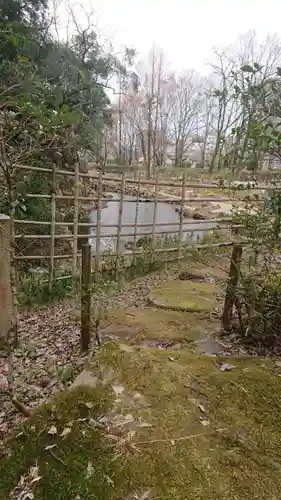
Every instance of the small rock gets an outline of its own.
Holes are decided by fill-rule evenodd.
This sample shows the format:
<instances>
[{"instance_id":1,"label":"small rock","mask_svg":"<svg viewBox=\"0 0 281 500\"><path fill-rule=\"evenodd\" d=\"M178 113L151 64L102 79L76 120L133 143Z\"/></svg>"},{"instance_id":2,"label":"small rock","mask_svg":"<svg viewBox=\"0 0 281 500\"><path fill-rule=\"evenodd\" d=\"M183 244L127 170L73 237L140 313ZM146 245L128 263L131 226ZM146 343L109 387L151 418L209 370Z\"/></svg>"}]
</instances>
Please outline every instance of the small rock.
<instances>
[{"instance_id":1,"label":"small rock","mask_svg":"<svg viewBox=\"0 0 281 500\"><path fill-rule=\"evenodd\" d=\"M220 366L220 370L224 372L225 371L230 371L234 369L235 368L234 365L228 364L229 363L224 363Z\"/></svg>"},{"instance_id":2,"label":"small rock","mask_svg":"<svg viewBox=\"0 0 281 500\"><path fill-rule=\"evenodd\" d=\"M46 388L51 382L51 381L50 377L46 376L45 376L41 377L41 378L39 383L42 388Z\"/></svg>"},{"instance_id":3,"label":"small rock","mask_svg":"<svg viewBox=\"0 0 281 500\"><path fill-rule=\"evenodd\" d=\"M193 214L193 216L192 216L194 220L203 220L205 219L204 215L199 212L195 211Z\"/></svg>"}]
</instances>

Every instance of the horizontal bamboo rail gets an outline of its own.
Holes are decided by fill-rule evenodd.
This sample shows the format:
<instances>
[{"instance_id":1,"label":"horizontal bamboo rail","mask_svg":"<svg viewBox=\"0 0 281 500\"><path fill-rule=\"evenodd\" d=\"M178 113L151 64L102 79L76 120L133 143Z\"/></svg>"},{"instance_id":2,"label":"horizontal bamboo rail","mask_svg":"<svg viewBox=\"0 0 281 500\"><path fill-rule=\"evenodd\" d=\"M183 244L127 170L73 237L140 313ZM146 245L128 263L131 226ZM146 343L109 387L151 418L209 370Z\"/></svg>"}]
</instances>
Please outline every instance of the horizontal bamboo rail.
<instances>
[{"instance_id":1,"label":"horizontal bamboo rail","mask_svg":"<svg viewBox=\"0 0 281 500\"><path fill-rule=\"evenodd\" d=\"M186 188L190 187L198 189L212 189L237 190L242 191L238 187L230 185L223 185L208 183L198 185L198 183L194 182L190 182L186 183ZM156 185L164 187L177 187L181 188L183 182L175 182L165 181L159 180L157 184L155 180L142 179L144 180L140 180L140 184L143 185L155 186ZM33 167L25 165L17 165L16 167L17 169L26 170L45 173L52 173L52 169L49 168ZM280 191L281 187L277 187L274 185L261 185L251 187L251 190L271 190ZM99 175L98 173L86 174L88 173L79 172L79 178L93 179L98 180ZM112 177L104 175L102 180L116 183L121 183L121 178L116 176ZM58 175L75 176L75 171L65 170L61 170L57 169L56 172ZM136 179L132 179L126 178L126 184L135 184L137 185L139 181ZM247 184L246 180L244 184ZM241 180L241 185L243 183ZM184 169L183 172L184 175Z\"/></svg>"},{"instance_id":2,"label":"horizontal bamboo rail","mask_svg":"<svg viewBox=\"0 0 281 500\"><path fill-rule=\"evenodd\" d=\"M188 220L188 222L184 222L185 224L192 225L205 224L206 222L215 223L223 223L221 222L230 223L236 220L227 216L226 218L214 219L198 219ZM16 224L39 225L46 225L50 226L51 222L44 221L40 221L26 220L17 219L13 222ZM78 227L83 227L94 228L98 227L98 223L78 223ZM175 222L155 223L156 226L177 226L181 223L180 222ZM72 222L56 222L55 226L73 227L74 223ZM153 227L153 222L149 223L141 223L141 222L137 224L137 227ZM106 228L117 227L118 223L113 224L102 224L101 227ZM124 223L122 227L134 228L136 224Z\"/></svg>"},{"instance_id":3,"label":"horizontal bamboo rail","mask_svg":"<svg viewBox=\"0 0 281 500\"><path fill-rule=\"evenodd\" d=\"M184 201L185 204L191 203L214 202L227 203L227 202L231 203L231 200L224 198L201 197L193 198L185 198ZM181 204L181 198L168 198L159 196L158 203L177 204ZM26 194L26 198L33 199L51 199L52 197L51 195L35 194ZM74 201L75 197L72 195L56 195L56 200L67 200ZM97 201L97 197L78 197L78 201ZM144 199L140 198L140 202L147 203L154 203L154 198L146 198L144 195ZM102 200L106 203L115 202L120 202L120 198L109 198ZM128 203L134 203L137 201L134 199L126 199L125 202ZM251 200L256 203L260 203L264 200ZM245 200L238 200L242 203Z\"/></svg>"},{"instance_id":4,"label":"horizontal bamboo rail","mask_svg":"<svg viewBox=\"0 0 281 500\"><path fill-rule=\"evenodd\" d=\"M223 242L208 244L193 244L191 241L188 245L183 245L182 248L186 247L186 250L193 249L203 249L224 247L228 247L238 243L245 245L250 242L246 240L241 242L236 240L237 241L231 241ZM50 256L46 255L31 255L29 256L16 256L15 259L18 260L48 260ZM178 247L167 247L163 248L155 248L152 253L178 252ZM54 255L54 259L72 259L73 255L71 252L71 254L61 255ZM152 252L149 250L136 250L137 255L148 255ZM133 256L133 251L124 251L121 256ZM112 258L116 257L116 252L112 252L114 253L105 254L104 257L107 258ZM76 257L81 258L81 253L78 253Z\"/></svg>"},{"instance_id":5,"label":"horizontal bamboo rail","mask_svg":"<svg viewBox=\"0 0 281 500\"><path fill-rule=\"evenodd\" d=\"M67 235L63 234L54 235L50 234L46 235L34 235L24 234L22 235L15 235L15 240L45 240L53 238L57 240L75 240L75 235L71 234ZM183 228L182 231L184 233L194 232L198 231L205 232L216 229L229 229L229 226L220 227L212 226L201 229L197 229ZM160 235L175 234L175 231L171 230L155 231L155 235ZM101 239L106 237L107 238L117 238L117 231L116 233L102 234L100 235ZM133 237L133 233L122 233L121 231L120 236L121 238L128 237ZM138 232L136 236L150 236L150 232ZM78 239L85 239L85 235L79 233L77 236ZM232 229L245 227L242 225L234 225L230 228ZM95 239L95 234L89 235L89 239Z\"/></svg>"}]
</instances>

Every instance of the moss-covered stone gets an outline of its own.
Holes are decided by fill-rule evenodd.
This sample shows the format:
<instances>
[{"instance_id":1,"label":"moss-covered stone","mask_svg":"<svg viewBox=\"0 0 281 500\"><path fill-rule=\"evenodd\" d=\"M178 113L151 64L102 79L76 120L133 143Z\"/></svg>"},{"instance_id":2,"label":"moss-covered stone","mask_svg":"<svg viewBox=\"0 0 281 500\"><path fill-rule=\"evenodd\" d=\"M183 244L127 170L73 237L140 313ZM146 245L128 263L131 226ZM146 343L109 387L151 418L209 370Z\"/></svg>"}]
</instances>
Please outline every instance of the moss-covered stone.
<instances>
[{"instance_id":1,"label":"moss-covered stone","mask_svg":"<svg viewBox=\"0 0 281 500\"><path fill-rule=\"evenodd\" d=\"M199 282L183 280L177 279L179 280L173 280L166 283L163 286L153 289L150 295L150 302L157 307L164 308L170 308L174 310L199 312L212 311L219 305L216 298L217 288L213 283Z\"/></svg>"}]
</instances>

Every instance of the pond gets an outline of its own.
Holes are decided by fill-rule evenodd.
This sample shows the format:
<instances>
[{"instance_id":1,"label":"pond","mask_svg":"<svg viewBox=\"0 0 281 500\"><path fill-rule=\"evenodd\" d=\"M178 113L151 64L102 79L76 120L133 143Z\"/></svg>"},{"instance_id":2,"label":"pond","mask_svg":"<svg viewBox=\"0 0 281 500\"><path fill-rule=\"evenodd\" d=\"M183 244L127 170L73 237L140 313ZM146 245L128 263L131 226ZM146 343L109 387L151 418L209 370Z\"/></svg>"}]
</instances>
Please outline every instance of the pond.
<instances>
[{"instance_id":1,"label":"pond","mask_svg":"<svg viewBox=\"0 0 281 500\"><path fill-rule=\"evenodd\" d=\"M120 193L113 193L114 201L109 199L107 205L101 210L101 251L116 249L117 231L119 212L119 205ZM156 227L157 237L166 234L170 231L174 231L167 236L178 235L180 226L180 216L175 210L175 205L162 202L158 202L156 214ZM135 223L137 204L134 196L125 195L123 205L121 240L120 249L124 251L128 242L133 240L135 230L133 226ZM144 200L139 202L137 221L139 225L137 229L138 238L144 237L143 233L152 234L152 228L154 212L154 202ZM194 241L200 240L206 231L215 225L211 222L198 222L198 225L194 223L193 219L188 219L184 218L183 229L183 242L190 238ZM91 222L96 223L97 219L97 213L96 209L91 212ZM91 242L95 247L95 229L93 228ZM141 227L140 224L150 224L150 227L145 226ZM174 223L174 226L169 226L168 223ZM102 227L104 225L111 225L111 227ZM129 223L133 227L126 227ZM193 224L189 223L193 220Z\"/></svg>"}]
</instances>

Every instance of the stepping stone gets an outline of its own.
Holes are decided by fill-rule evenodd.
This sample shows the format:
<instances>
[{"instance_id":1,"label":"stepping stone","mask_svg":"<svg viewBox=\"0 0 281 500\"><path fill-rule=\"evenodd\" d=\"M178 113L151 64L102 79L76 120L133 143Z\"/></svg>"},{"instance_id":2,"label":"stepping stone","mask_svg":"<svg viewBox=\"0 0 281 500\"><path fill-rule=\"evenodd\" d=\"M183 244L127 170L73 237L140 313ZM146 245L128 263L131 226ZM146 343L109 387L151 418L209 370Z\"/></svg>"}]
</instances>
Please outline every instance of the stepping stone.
<instances>
[{"instance_id":1,"label":"stepping stone","mask_svg":"<svg viewBox=\"0 0 281 500\"><path fill-rule=\"evenodd\" d=\"M218 354L222 352L223 348L222 344L217 340L212 338L208 338L208 339L201 340L199 341L195 341L193 344L195 345L199 352L210 355L214 354Z\"/></svg>"}]
</instances>

